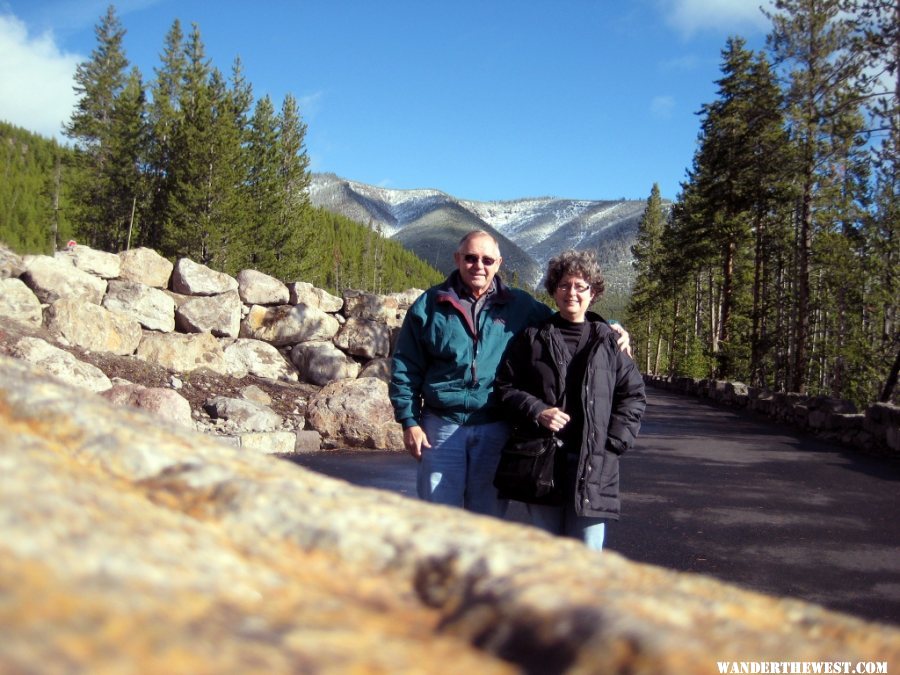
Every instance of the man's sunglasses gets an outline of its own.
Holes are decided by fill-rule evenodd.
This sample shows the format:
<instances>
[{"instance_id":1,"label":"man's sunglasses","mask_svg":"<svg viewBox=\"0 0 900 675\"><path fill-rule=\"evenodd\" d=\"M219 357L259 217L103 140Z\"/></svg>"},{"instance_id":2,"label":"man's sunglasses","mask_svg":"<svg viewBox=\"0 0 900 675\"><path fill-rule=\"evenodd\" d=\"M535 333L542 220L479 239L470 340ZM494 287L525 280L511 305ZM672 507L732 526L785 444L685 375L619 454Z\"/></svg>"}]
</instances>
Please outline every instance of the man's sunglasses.
<instances>
[{"instance_id":1,"label":"man's sunglasses","mask_svg":"<svg viewBox=\"0 0 900 675\"><path fill-rule=\"evenodd\" d=\"M481 256L480 260L484 267L488 267L493 266L497 259L491 257L485 256ZM479 256L474 254L465 254L463 257L466 263L471 264L476 264L479 260Z\"/></svg>"}]
</instances>

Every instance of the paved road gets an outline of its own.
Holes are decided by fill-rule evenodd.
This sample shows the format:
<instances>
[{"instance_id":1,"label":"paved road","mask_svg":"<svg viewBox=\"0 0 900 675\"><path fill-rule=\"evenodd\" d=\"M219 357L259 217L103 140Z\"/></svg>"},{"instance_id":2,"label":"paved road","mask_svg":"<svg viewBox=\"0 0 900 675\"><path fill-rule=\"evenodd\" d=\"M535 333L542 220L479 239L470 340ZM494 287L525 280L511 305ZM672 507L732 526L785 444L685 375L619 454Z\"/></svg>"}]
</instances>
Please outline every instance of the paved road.
<instances>
[{"instance_id":1,"label":"paved road","mask_svg":"<svg viewBox=\"0 0 900 675\"><path fill-rule=\"evenodd\" d=\"M623 519L607 529L607 547L633 560L655 564L677 570L707 574L761 592L796 597L869 619L900 625L900 463L854 455L837 446L792 432L746 413L727 410L664 391L648 389L649 403L639 442L622 460ZM320 453L296 458L298 463L356 484L389 489L414 497L415 463L405 454ZM513 508L510 516L523 519L522 508Z\"/></svg>"}]
</instances>

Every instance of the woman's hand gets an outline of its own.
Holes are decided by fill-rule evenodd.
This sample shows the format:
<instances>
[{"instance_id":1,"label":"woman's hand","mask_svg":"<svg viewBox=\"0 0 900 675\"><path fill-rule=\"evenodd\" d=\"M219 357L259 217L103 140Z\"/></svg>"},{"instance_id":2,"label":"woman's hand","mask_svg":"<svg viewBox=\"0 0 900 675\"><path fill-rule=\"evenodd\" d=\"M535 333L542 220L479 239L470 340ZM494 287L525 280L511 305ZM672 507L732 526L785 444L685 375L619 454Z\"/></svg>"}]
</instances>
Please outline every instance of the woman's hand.
<instances>
[{"instance_id":1,"label":"woman's hand","mask_svg":"<svg viewBox=\"0 0 900 675\"><path fill-rule=\"evenodd\" d=\"M540 425L554 432L561 430L570 420L570 416L561 409L557 407L553 407L543 411L538 415L537 420Z\"/></svg>"}]
</instances>

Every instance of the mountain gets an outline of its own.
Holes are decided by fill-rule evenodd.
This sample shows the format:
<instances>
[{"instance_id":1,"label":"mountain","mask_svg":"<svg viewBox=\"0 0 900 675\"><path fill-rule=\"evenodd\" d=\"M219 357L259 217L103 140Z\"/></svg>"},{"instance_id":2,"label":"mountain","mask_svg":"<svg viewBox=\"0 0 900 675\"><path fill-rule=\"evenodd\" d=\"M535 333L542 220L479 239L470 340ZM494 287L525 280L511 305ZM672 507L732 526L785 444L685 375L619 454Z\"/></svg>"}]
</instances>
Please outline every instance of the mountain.
<instances>
[{"instance_id":1,"label":"mountain","mask_svg":"<svg viewBox=\"0 0 900 675\"><path fill-rule=\"evenodd\" d=\"M485 229L497 238L504 261L502 275L525 287L534 288L539 285L548 260L557 253L568 248L596 250L610 291L628 292L634 277L631 250L646 203L638 200L603 201L564 199L548 197L486 202L459 199L440 191L428 189L401 190L382 188L344 179L332 174L314 173L310 184L310 199L313 204L378 229L444 273L453 270L452 254L463 234L473 229Z\"/></svg>"}]
</instances>

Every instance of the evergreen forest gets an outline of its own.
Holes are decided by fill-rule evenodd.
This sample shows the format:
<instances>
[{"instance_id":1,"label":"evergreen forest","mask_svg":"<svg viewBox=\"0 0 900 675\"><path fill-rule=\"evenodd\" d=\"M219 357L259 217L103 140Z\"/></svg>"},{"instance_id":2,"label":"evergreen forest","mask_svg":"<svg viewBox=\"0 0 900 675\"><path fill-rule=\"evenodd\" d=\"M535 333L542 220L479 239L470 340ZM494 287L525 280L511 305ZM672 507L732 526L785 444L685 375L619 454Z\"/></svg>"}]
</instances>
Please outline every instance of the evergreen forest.
<instances>
[{"instance_id":1,"label":"evergreen forest","mask_svg":"<svg viewBox=\"0 0 900 675\"><path fill-rule=\"evenodd\" d=\"M900 257L897 156L900 146L900 4L897 0L775 0L767 14L771 25L765 48L753 52L739 35L724 44L715 99L702 106L695 153L673 204L667 207L653 184L633 249L636 280L630 297L605 297L600 312L625 319L640 368L647 373L735 380L774 390L845 398L861 406L877 400L894 400L900 354L898 273ZM124 30L112 5L95 27L96 49L76 70L74 85L79 100L64 130L72 145L64 146L1 122L3 173L0 189L0 240L20 253L53 252L71 238L107 252L147 245L173 260L182 256L231 274L250 267L287 281L304 280L339 294L348 287L383 293L436 283L442 275L377 230L311 206L304 122L295 97L287 95L279 106L267 96L256 99L237 58L226 76L207 57L197 24L185 33L177 19L162 40L160 62L149 80L128 62L123 46Z\"/></svg>"},{"instance_id":2,"label":"evergreen forest","mask_svg":"<svg viewBox=\"0 0 900 675\"><path fill-rule=\"evenodd\" d=\"M663 210L657 185L652 187L633 251L637 276L626 316L641 370L654 373L737 380L774 390L840 397L861 405L892 398L900 357L898 325L898 275L900 260L897 159L900 146L900 4L894 0L777 0L768 14L771 26L764 51L754 52L736 35L723 47L716 99L702 106L700 131L693 161L672 208Z\"/></svg>"},{"instance_id":3,"label":"evergreen forest","mask_svg":"<svg viewBox=\"0 0 900 675\"><path fill-rule=\"evenodd\" d=\"M124 29L111 5L95 28L96 46L89 60L78 65L73 84L79 100L64 130L72 146L63 146L7 124L0 125L6 178L0 187L0 240L21 253L54 252L72 238L97 249L114 252L141 246L151 247L173 260L183 256L231 275L249 267L287 281L304 280L339 294L347 287L384 293L435 284L442 275L378 231L310 205L308 197L309 172L305 141L306 129L296 99L289 93L278 108L267 95L254 101L251 84L244 78L240 61L236 58L227 77L207 58L198 25L185 34L176 19L164 38L160 62L151 81L129 64L123 48Z\"/></svg>"}]
</instances>

